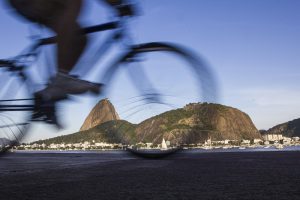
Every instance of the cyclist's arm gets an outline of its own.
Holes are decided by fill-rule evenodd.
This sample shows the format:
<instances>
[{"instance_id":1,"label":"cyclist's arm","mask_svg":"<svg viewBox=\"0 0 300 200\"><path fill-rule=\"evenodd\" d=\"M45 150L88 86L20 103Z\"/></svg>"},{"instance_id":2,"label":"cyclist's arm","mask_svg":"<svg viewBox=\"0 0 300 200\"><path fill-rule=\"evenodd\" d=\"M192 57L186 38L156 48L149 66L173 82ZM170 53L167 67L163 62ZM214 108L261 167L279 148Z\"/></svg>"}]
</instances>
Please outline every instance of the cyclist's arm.
<instances>
[{"instance_id":1,"label":"cyclist's arm","mask_svg":"<svg viewBox=\"0 0 300 200\"><path fill-rule=\"evenodd\" d=\"M119 16L131 16L135 15L135 9L133 9L132 4L131 6L128 2L128 0L100 0L100 1L105 3L114 8L117 10Z\"/></svg>"}]
</instances>

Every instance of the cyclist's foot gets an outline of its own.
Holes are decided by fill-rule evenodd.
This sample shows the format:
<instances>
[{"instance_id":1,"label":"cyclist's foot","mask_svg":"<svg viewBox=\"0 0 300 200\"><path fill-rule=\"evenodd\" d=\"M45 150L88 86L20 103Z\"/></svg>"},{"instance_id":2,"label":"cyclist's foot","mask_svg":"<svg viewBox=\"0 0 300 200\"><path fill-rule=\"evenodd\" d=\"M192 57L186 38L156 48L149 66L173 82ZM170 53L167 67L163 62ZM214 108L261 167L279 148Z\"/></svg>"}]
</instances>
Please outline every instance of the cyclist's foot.
<instances>
[{"instance_id":1,"label":"cyclist's foot","mask_svg":"<svg viewBox=\"0 0 300 200\"><path fill-rule=\"evenodd\" d=\"M58 73L56 77L55 77L51 80L49 85L44 89L36 93L36 97L40 98L44 101L56 101L64 99L66 99L68 94L81 94L87 92L91 92L94 94L98 94L100 93L101 85L103 84L94 83L87 81L79 79L77 77L62 73Z\"/></svg>"},{"instance_id":2,"label":"cyclist's foot","mask_svg":"<svg viewBox=\"0 0 300 200\"><path fill-rule=\"evenodd\" d=\"M32 121L40 121L45 122L49 124L55 125L58 129L62 129L63 127L59 122L57 115L55 102L51 101L53 102L47 101L49 102L44 102L40 99L36 98L35 101L35 106L34 110L32 114Z\"/></svg>"}]
</instances>

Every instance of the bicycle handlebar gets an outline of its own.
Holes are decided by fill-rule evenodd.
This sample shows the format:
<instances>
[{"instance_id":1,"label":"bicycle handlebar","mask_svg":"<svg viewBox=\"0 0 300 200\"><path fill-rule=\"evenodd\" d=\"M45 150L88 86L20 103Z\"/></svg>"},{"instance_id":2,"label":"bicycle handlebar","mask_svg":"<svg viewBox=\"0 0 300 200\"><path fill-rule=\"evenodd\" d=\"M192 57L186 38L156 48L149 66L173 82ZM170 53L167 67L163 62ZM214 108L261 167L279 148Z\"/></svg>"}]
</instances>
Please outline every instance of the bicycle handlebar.
<instances>
[{"instance_id":1,"label":"bicycle handlebar","mask_svg":"<svg viewBox=\"0 0 300 200\"><path fill-rule=\"evenodd\" d=\"M14 61L10 60L0 60L0 68L7 68L6 70L13 72L21 72L24 68L24 66L22 65L18 66ZM23 76L23 73L21 73L19 74Z\"/></svg>"},{"instance_id":2,"label":"bicycle handlebar","mask_svg":"<svg viewBox=\"0 0 300 200\"><path fill-rule=\"evenodd\" d=\"M9 66L11 66L13 63L11 61L7 60L0 60L0 67Z\"/></svg>"}]
</instances>

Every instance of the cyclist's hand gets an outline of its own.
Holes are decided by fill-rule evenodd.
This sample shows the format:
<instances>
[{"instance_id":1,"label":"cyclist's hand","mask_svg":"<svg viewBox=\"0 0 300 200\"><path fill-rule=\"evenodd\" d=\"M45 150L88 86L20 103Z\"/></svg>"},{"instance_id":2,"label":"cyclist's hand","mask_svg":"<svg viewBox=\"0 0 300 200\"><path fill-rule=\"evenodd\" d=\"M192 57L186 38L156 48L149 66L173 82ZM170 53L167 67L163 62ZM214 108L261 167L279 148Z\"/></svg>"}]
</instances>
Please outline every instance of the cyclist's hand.
<instances>
[{"instance_id":1,"label":"cyclist's hand","mask_svg":"<svg viewBox=\"0 0 300 200\"><path fill-rule=\"evenodd\" d=\"M134 16L136 14L134 8L131 4L126 4L124 5L120 5L116 6L117 12L118 10L118 14L120 17L127 16Z\"/></svg>"}]
</instances>

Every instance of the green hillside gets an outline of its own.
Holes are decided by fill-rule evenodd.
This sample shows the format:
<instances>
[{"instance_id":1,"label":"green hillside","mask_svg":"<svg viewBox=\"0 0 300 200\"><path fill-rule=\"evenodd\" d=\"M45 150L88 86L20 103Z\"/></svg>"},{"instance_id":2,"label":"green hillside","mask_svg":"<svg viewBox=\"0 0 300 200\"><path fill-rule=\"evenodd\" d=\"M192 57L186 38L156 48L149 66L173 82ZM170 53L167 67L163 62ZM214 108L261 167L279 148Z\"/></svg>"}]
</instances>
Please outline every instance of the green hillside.
<instances>
[{"instance_id":1,"label":"green hillside","mask_svg":"<svg viewBox=\"0 0 300 200\"><path fill-rule=\"evenodd\" d=\"M88 130L40 141L37 143L44 143L48 144L53 143L75 143L89 141L114 143L133 144L140 142L150 142L156 144L161 143L163 137L164 138L174 144L183 143L195 143L202 142L210 138L213 140L222 140L226 139L235 140L261 138L260 134L247 114L235 108L230 107L218 104L206 103L191 103L180 109L172 110L150 118L136 125L123 120L108 121Z\"/></svg>"},{"instance_id":2,"label":"green hillside","mask_svg":"<svg viewBox=\"0 0 300 200\"><path fill-rule=\"evenodd\" d=\"M135 130L136 125L135 125L123 120L118 120L116 121L109 121L99 125L91 129L84 131L77 132L72 134L60 136L44 140L36 141L38 142L35 142L40 144L44 143L48 145L52 143L76 143L88 141L90 142L94 141L96 142L119 143L126 143L136 141L135 134L134 130Z\"/></svg>"}]
</instances>

